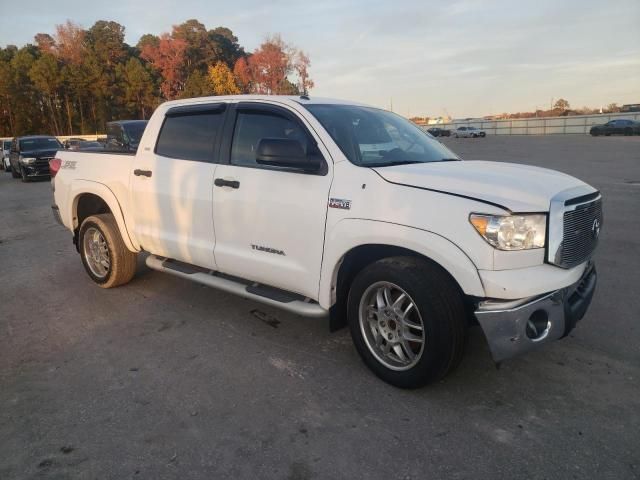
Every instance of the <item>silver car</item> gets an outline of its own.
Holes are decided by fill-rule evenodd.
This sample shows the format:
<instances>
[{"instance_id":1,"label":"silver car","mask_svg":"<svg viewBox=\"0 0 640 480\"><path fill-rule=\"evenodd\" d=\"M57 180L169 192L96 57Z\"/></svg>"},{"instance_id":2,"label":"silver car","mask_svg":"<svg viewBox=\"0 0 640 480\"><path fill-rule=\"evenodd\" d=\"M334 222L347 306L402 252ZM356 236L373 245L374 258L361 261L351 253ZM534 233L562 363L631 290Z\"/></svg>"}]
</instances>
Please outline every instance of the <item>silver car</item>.
<instances>
[{"instance_id":1,"label":"silver car","mask_svg":"<svg viewBox=\"0 0 640 480\"><path fill-rule=\"evenodd\" d=\"M9 156L10 154L11 140L0 140L0 146L2 147L2 151L0 153L0 167L9 173L10 169Z\"/></svg>"},{"instance_id":2,"label":"silver car","mask_svg":"<svg viewBox=\"0 0 640 480\"><path fill-rule=\"evenodd\" d=\"M475 127L469 126L468 127L462 126L453 131L453 136L457 138L472 138L485 137L487 133L483 130L479 129Z\"/></svg>"}]
</instances>

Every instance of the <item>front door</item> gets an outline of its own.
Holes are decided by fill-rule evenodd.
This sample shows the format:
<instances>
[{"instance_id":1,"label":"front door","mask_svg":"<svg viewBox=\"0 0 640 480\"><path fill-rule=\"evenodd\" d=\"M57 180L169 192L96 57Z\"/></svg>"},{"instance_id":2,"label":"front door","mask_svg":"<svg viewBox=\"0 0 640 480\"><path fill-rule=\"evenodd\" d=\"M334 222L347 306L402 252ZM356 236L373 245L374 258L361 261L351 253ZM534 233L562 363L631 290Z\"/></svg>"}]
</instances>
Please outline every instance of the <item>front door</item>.
<instances>
[{"instance_id":1,"label":"front door","mask_svg":"<svg viewBox=\"0 0 640 480\"><path fill-rule=\"evenodd\" d=\"M171 258L206 268L216 269L214 254L215 237L213 222L213 182L216 166L219 135L222 130L225 114L225 104L179 106L168 110L155 147L143 146L139 149L131 178L132 206L134 213L134 232L142 248L154 254Z\"/></svg>"},{"instance_id":2,"label":"front door","mask_svg":"<svg viewBox=\"0 0 640 480\"><path fill-rule=\"evenodd\" d=\"M228 161L222 160L215 173L216 183L214 190L214 218L216 238L215 256L219 271L301 294L311 298L317 298L324 240L324 233L329 191L331 182L331 166L325 155L322 171L307 173L259 165L256 161L256 150L261 138L281 138L298 140L306 152L320 155L316 141L300 118L293 112L283 108L264 104L246 102L236 105L234 126L226 152Z\"/></svg>"}]
</instances>

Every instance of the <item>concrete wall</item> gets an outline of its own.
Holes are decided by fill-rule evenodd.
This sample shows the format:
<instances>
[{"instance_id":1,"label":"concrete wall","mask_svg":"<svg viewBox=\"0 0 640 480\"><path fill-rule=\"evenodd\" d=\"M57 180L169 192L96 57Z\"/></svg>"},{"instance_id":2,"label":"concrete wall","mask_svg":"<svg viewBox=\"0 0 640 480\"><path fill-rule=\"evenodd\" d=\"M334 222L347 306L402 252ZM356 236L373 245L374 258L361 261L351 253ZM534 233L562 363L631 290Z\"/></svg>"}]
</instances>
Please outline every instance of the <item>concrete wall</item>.
<instances>
[{"instance_id":1,"label":"concrete wall","mask_svg":"<svg viewBox=\"0 0 640 480\"><path fill-rule=\"evenodd\" d=\"M627 113L586 115L560 117L496 120L472 120L468 121L456 120L450 123L420 127L425 129L437 126L449 130L454 130L461 126L472 126L485 130L488 135L537 135L560 134L588 134L591 127L596 124L602 124L614 119L627 119L640 121L640 112Z\"/></svg>"}]
</instances>

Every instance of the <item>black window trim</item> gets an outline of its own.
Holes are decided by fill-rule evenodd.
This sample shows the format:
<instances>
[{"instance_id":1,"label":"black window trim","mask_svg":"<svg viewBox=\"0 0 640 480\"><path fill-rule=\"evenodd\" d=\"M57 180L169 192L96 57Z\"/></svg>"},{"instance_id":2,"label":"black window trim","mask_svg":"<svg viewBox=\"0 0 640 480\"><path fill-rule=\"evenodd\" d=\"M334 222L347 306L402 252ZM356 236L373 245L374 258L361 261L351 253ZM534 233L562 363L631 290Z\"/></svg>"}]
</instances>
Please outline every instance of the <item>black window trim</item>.
<instances>
[{"instance_id":1,"label":"black window trim","mask_svg":"<svg viewBox=\"0 0 640 480\"><path fill-rule=\"evenodd\" d=\"M319 147L318 141L307 126L297 114L287 108L267 103L253 102L238 102L229 109L227 121L224 128L223 139L220 149L220 157L221 163L231 166L261 170L292 173L307 175L326 176L328 173L328 164L326 159ZM310 172L297 169L287 169L274 167L266 165L237 165L231 163L231 151L239 112L245 112L268 113L284 117L299 125L308 136L310 140L316 144L316 149L322 160L322 165L319 171L315 172Z\"/></svg>"},{"instance_id":2,"label":"black window trim","mask_svg":"<svg viewBox=\"0 0 640 480\"><path fill-rule=\"evenodd\" d=\"M220 157L220 146L222 142L221 138L226 132L226 128L228 112L228 104L223 102L212 103L189 105L184 105L170 108L166 112L161 126L155 141L153 153L158 156L165 158L191 162L218 164L222 163ZM158 143L161 137L167 119L182 116L193 116L207 114L210 113L219 113L223 116L222 121L217 133L212 150L213 158L206 160L198 160L181 158L158 153Z\"/></svg>"}]
</instances>

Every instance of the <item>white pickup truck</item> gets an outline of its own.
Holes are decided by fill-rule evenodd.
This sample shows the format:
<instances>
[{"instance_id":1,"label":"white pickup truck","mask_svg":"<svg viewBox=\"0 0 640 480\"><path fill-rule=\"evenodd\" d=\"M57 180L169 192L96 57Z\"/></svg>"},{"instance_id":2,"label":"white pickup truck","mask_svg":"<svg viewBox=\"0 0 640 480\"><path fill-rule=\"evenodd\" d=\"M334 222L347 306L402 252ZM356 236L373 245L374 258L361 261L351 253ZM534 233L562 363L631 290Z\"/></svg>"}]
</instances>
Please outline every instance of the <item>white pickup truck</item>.
<instances>
[{"instance_id":1,"label":"white pickup truck","mask_svg":"<svg viewBox=\"0 0 640 480\"><path fill-rule=\"evenodd\" d=\"M54 193L53 215L70 231L87 273L100 287L109 288L128 283L135 274L137 253L145 252L148 267L311 317L328 316L332 331L348 324L356 348L368 367L384 380L396 386L412 388L440 379L457 365L463 352L467 327L479 323L497 362L567 335L586 312L595 289L596 275L592 259L602 224L601 196L596 189L570 176L541 168L484 161L463 161L435 139L398 115L355 103L306 97L237 96L201 98L168 102L158 107L148 124L135 155L62 151L50 163Z\"/></svg>"}]
</instances>

